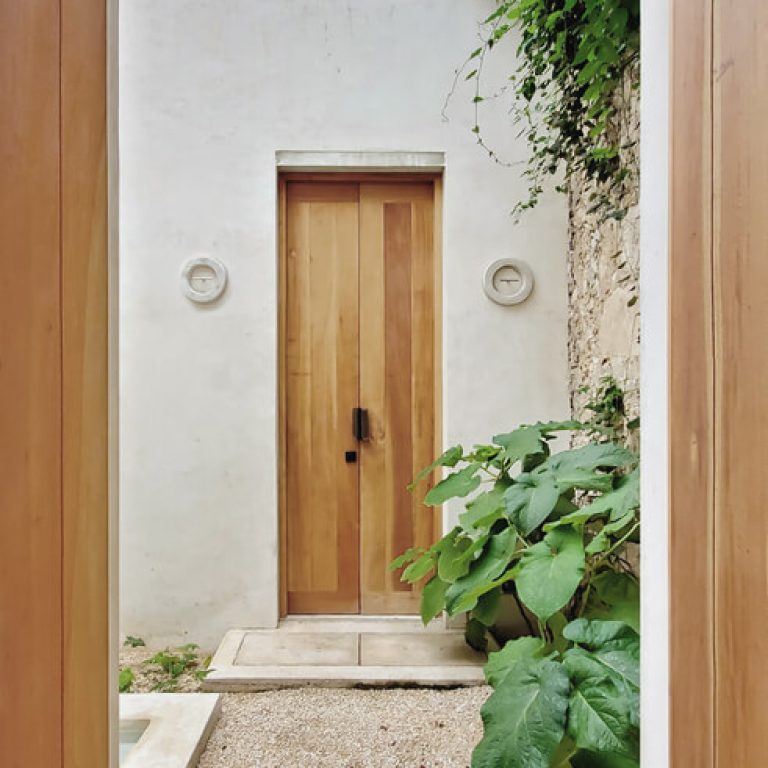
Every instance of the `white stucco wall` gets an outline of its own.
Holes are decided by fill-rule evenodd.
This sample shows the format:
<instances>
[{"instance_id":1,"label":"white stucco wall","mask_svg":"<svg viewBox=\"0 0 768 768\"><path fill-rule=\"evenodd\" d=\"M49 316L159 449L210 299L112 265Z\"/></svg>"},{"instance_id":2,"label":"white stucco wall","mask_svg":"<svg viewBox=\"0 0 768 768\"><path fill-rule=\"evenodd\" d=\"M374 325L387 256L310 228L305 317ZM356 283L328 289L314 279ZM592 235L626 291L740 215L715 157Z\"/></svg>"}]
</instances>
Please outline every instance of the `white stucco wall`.
<instances>
[{"instance_id":1,"label":"white stucco wall","mask_svg":"<svg viewBox=\"0 0 768 768\"><path fill-rule=\"evenodd\" d=\"M470 86L461 83L444 122L440 111L455 69L476 45L476 23L494 7L492 0L364 0L130 0L120 8L121 294L121 630L157 644L187 640L211 648L229 626L273 626L277 621L276 374L276 150L437 150L446 152L444 219L444 418L446 443L479 441L521 422L568 416L566 321L566 200L554 194L515 227L508 212L525 190L517 169L495 165L474 142ZM529 260L537 280L533 297L520 307L502 308L486 299L480 286L487 263L507 254ZM228 266L230 282L225 296L213 306L192 305L181 293L178 276L185 259L199 253L217 256ZM481 116L487 138L503 157L520 160L526 152L501 105L488 107ZM489 84L500 84L512 68L511 47L490 57Z\"/></svg>"}]
</instances>

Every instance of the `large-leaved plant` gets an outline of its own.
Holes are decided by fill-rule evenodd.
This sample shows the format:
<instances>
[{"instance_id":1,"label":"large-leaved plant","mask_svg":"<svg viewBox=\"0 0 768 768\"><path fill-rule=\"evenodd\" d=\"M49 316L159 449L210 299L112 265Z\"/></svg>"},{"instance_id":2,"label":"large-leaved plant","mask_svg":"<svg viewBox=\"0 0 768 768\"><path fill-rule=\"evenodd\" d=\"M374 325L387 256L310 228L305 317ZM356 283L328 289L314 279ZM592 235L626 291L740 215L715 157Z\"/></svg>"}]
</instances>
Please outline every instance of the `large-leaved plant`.
<instances>
[{"instance_id":1,"label":"large-leaved plant","mask_svg":"<svg viewBox=\"0 0 768 768\"><path fill-rule=\"evenodd\" d=\"M485 676L495 690L482 709L485 735L473 754L473 768L581 768L585 766L627 768L638 765L639 704L639 584L626 548L639 537L639 468L636 454L593 431L591 443L553 453L550 446L557 432L589 429L578 422L550 422L521 427L465 452L460 445L451 448L421 472L412 485L412 491L439 466L452 470L426 494L425 505L436 506L455 498L467 499L457 525L429 549L412 548L392 563L392 569L403 568L402 580L414 583L424 580L420 611L425 624L446 610L448 615L467 614L467 636L472 645L481 646L496 621L504 593L513 597L528 627L529 635L507 642L501 650L490 654Z\"/></svg>"}]
</instances>

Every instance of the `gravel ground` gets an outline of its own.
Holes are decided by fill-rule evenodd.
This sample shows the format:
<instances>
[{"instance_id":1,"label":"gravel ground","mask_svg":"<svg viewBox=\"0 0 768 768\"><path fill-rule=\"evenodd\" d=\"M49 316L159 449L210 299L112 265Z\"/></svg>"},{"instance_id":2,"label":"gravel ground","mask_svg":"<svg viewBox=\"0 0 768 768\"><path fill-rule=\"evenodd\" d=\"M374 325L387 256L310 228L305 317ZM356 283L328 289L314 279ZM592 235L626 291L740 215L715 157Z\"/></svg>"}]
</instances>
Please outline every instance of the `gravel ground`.
<instances>
[{"instance_id":1,"label":"gravel ground","mask_svg":"<svg viewBox=\"0 0 768 768\"><path fill-rule=\"evenodd\" d=\"M483 733L478 710L491 691L486 686L454 689L347 689L309 688L278 690L261 693L224 695L222 714L199 764L199 768L464 768L470 765L471 751Z\"/></svg>"}]
</instances>

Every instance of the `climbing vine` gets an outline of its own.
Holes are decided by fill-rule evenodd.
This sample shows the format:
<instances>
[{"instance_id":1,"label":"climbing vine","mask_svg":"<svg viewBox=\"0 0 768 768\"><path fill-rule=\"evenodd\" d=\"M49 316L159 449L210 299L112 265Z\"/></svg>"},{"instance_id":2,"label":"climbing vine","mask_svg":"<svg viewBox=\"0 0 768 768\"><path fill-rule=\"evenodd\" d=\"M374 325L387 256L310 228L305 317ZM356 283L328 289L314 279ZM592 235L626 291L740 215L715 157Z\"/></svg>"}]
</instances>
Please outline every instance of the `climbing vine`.
<instances>
[{"instance_id":1,"label":"climbing vine","mask_svg":"<svg viewBox=\"0 0 768 768\"><path fill-rule=\"evenodd\" d=\"M498 7L481 25L482 44L469 57L456 76L474 81L475 124L473 128L479 142L497 162L504 162L485 141L481 132L480 112L483 102L505 95L507 88L489 96L483 93L482 71L487 55L514 30L519 34L518 55L519 65L510 77L512 96L511 115L531 148L524 174L528 186L527 197L517 202L514 212L518 215L537 204L547 180L562 169L564 178L558 186L559 191L566 191L571 176L581 174L594 184L593 200L595 208L607 208L610 216L621 217L622 213L616 205L629 172L623 163L613 124L617 113L617 92L627 70L639 57L639 0L500 0Z\"/></svg>"}]
</instances>

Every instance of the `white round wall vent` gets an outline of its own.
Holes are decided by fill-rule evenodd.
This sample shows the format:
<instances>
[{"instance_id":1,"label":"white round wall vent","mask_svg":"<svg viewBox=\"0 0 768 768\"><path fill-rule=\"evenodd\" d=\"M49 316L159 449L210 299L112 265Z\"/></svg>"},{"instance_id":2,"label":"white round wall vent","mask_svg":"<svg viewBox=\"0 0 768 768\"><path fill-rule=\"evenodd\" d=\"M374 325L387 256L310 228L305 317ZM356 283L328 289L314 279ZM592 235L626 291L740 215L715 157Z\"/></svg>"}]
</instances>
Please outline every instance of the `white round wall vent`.
<instances>
[{"instance_id":1,"label":"white round wall vent","mask_svg":"<svg viewBox=\"0 0 768 768\"><path fill-rule=\"evenodd\" d=\"M489 265L485 273L483 283L484 290L487 296L496 303L507 306L521 303L529 297L533 289L534 283L534 276L529 266L521 260L510 258L506 258L495 261Z\"/></svg>"},{"instance_id":2,"label":"white round wall vent","mask_svg":"<svg viewBox=\"0 0 768 768\"><path fill-rule=\"evenodd\" d=\"M187 298L197 303L209 303L215 301L223 292L227 283L227 271L223 263L214 258L206 257L196 257L188 261L184 266L182 273L182 289Z\"/></svg>"}]
</instances>

